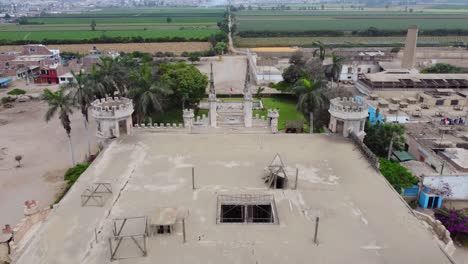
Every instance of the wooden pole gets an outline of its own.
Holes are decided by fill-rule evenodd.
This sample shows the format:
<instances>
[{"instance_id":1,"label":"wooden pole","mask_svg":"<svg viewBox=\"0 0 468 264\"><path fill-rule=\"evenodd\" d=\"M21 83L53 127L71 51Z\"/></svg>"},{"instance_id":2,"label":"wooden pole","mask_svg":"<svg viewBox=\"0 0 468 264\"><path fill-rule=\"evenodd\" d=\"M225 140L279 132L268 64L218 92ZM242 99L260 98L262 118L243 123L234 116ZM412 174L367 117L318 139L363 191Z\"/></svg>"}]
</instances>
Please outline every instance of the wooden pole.
<instances>
[{"instance_id":1,"label":"wooden pole","mask_svg":"<svg viewBox=\"0 0 468 264\"><path fill-rule=\"evenodd\" d=\"M194 167L192 167L192 190L195 190L195 178L194 171Z\"/></svg>"},{"instance_id":2,"label":"wooden pole","mask_svg":"<svg viewBox=\"0 0 468 264\"><path fill-rule=\"evenodd\" d=\"M316 217L315 230L314 238L314 242L317 246L318 243L317 242L318 231L319 221L319 217Z\"/></svg>"},{"instance_id":3,"label":"wooden pole","mask_svg":"<svg viewBox=\"0 0 468 264\"><path fill-rule=\"evenodd\" d=\"M296 170L295 183L294 190L298 189L297 188L298 180L298 168L296 168Z\"/></svg>"},{"instance_id":4,"label":"wooden pole","mask_svg":"<svg viewBox=\"0 0 468 264\"><path fill-rule=\"evenodd\" d=\"M185 223L185 219L182 219L182 224L183 238L183 243L186 243L186 236Z\"/></svg>"}]
</instances>

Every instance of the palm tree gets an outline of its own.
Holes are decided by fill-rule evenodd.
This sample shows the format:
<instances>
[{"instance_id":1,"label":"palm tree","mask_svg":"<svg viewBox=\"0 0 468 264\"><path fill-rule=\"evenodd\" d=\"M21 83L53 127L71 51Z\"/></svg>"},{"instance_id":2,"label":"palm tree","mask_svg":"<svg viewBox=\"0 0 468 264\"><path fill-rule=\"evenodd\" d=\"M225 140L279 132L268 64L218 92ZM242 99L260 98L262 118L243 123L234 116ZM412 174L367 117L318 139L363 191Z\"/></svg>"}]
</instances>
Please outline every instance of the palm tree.
<instances>
[{"instance_id":1,"label":"palm tree","mask_svg":"<svg viewBox=\"0 0 468 264\"><path fill-rule=\"evenodd\" d=\"M89 76L80 72L76 75L73 71L72 74L76 81L68 84L65 88L71 89L71 95L73 99L77 105L79 107L84 119L84 124L86 132L88 152L88 157L92 156L91 155L91 146L89 134L89 118L88 111L90 106L92 102L95 98L96 92L94 84Z\"/></svg>"},{"instance_id":2,"label":"palm tree","mask_svg":"<svg viewBox=\"0 0 468 264\"><path fill-rule=\"evenodd\" d=\"M49 107L45 115L46 122L49 122L55 115L58 111L59 118L67 134L69 141L71 157L72 164L74 167L75 163L72 141L71 138L71 122L69 116L73 113L74 101L70 93L67 93L65 89L62 88L55 92L53 92L49 89L45 89L43 93L43 100L48 103Z\"/></svg>"},{"instance_id":3,"label":"palm tree","mask_svg":"<svg viewBox=\"0 0 468 264\"><path fill-rule=\"evenodd\" d=\"M128 96L133 99L135 107L137 118L138 124L151 114L163 111L163 102L164 96L169 94L172 92L161 82L153 79L150 67L146 64L141 67L141 70L136 71L131 74L130 79L132 84L131 88L128 92Z\"/></svg>"},{"instance_id":4,"label":"palm tree","mask_svg":"<svg viewBox=\"0 0 468 264\"><path fill-rule=\"evenodd\" d=\"M121 64L120 61L110 58L102 58L100 63L96 64L96 69L93 69L94 74L98 79L104 93L108 96L113 96L116 92L123 96L127 91L127 87L128 73Z\"/></svg>"},{"instance_id":5,"label":"palm tree","mask_svg":"<svg viewBox=\"0 0 468 264\"><path fill-rule=\"evenodd\" d=\"M331 71L332 89L333 87L333 81L338 81L340 76L343 65L344 59L343 57L337 55L333 52L331 55L332 61L331 67ZM339 82L338 85L339 87Z\"/></svg>"},{"instance_id":6,"label":"palm tree","mask_svg":"<svg viewBox=\"0 0 468 264\"><path fill-rule=\"evenodd\" d=\"M318 49L314 50L313 55L315 58L318 54L319 60L323 62L325 60L326 54L325 44L320 41L316 41L312 43L313 48L314 47L318 47L316 48Z\"/></svg>"},{"instance_id":7,"label":"palm tree","mask_svg":"<svg viewBox=\"0 0 468 264\"><path fill-rule=\"evenodd\" d=\"M323 89L321 89L321 82L314 80L301 79L294 85L293 90L298 96L297 109L302 112L306 119L309 117L309 122L311 129L311 134L313 129L313 115L312 113L321 111L327 107L327 99L323 92Z\"/></svg>"}]
</instances>

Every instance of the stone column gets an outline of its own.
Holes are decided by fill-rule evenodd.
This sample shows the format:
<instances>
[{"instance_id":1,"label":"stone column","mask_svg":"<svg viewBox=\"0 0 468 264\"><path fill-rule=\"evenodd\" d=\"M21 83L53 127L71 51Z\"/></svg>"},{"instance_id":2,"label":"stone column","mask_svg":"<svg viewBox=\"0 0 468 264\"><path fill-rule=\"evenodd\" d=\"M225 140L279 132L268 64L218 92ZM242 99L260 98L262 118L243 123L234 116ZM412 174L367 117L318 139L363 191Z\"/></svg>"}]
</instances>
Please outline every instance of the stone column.
<instances>
[{"instance_id":1,"label":"stone column","mask_svg":"<svg viewBox=\"0 0 468 264\"><path fill-rule=\"evenodd\" d=\"M195 116L194 113L193 109L187 109L183 110L183 115L184 127L190 129L193 127L194 119Z\"/></svg>"},{"instance_id":2,"label":"stone column","mask_svg":"<svg viewBox=\"0 0 468 264\"><path fill-rule=\"evenodd\" d=\"M268 114L269 122L272 134L273 133L277 133L278 131L278 126L279 110L275 109L270 109L269 111L268 109Z\"/></svg>"}]
</instances>

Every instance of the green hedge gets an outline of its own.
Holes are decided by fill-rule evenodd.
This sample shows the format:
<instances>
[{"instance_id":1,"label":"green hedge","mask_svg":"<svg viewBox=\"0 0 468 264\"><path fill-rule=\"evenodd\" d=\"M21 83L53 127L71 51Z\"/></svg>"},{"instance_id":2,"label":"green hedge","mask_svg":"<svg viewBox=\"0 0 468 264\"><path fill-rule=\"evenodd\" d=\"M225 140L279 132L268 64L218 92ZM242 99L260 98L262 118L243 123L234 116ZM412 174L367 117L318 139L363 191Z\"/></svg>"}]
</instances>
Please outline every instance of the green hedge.
<instances>
[{"instance_id":1,"label":"green hedge","mask_svg":"<svg viewBox=\"0 0 468 264\"><path fill-rule=\"evenodd\" d=\"M382 174L399 193L402 189L410 187L418 183L419 179L411 174L409 170L402 166L398 163L382 158L380 160L380 171Z\"/></svg>"},{"instance_id":2,"label":"green hedge","mask_svg":"<svg viewBox=\"0 0 468 264\"><path fill-rule=\"evenodd\" d=\"M25 92L24 90L15 88L15 89L12 90L6 93L9 95L22 95L26 94L26 90Z\"/></svg>"},{"instance_id":3,"label":"green hedge","mask_svg":"<svg viewBox=\"0 0 468 264\"><path fill-rule=\"evenodd\" d=\"M68 169L65 174L64 177L64 179L67 183L67 189L68 189L77 181L80 176L90 165L89 163L79 163L73 167Z\"/></svg>"}]
</instances>

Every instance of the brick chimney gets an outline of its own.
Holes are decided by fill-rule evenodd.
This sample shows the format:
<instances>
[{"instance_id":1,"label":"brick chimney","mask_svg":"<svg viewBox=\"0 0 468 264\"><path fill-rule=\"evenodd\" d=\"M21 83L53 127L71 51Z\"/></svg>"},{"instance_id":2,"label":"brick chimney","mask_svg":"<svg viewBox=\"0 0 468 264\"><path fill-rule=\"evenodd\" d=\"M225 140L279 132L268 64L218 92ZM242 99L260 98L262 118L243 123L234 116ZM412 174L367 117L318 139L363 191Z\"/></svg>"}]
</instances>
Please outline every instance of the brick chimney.
<instances>
[{"instance_id":1,"label":"brick chimney","mask_svg":"<svg viewBox=\"0 0 468 264\"><path fill-rule=\"evenodd\" d=\"M416 50L418 35L418 27L416 26L409 26L405 43L405 47L402 60L401 67L405 69L412 69L414 66L415 62Z\"/></svg>"}]
</instances>

